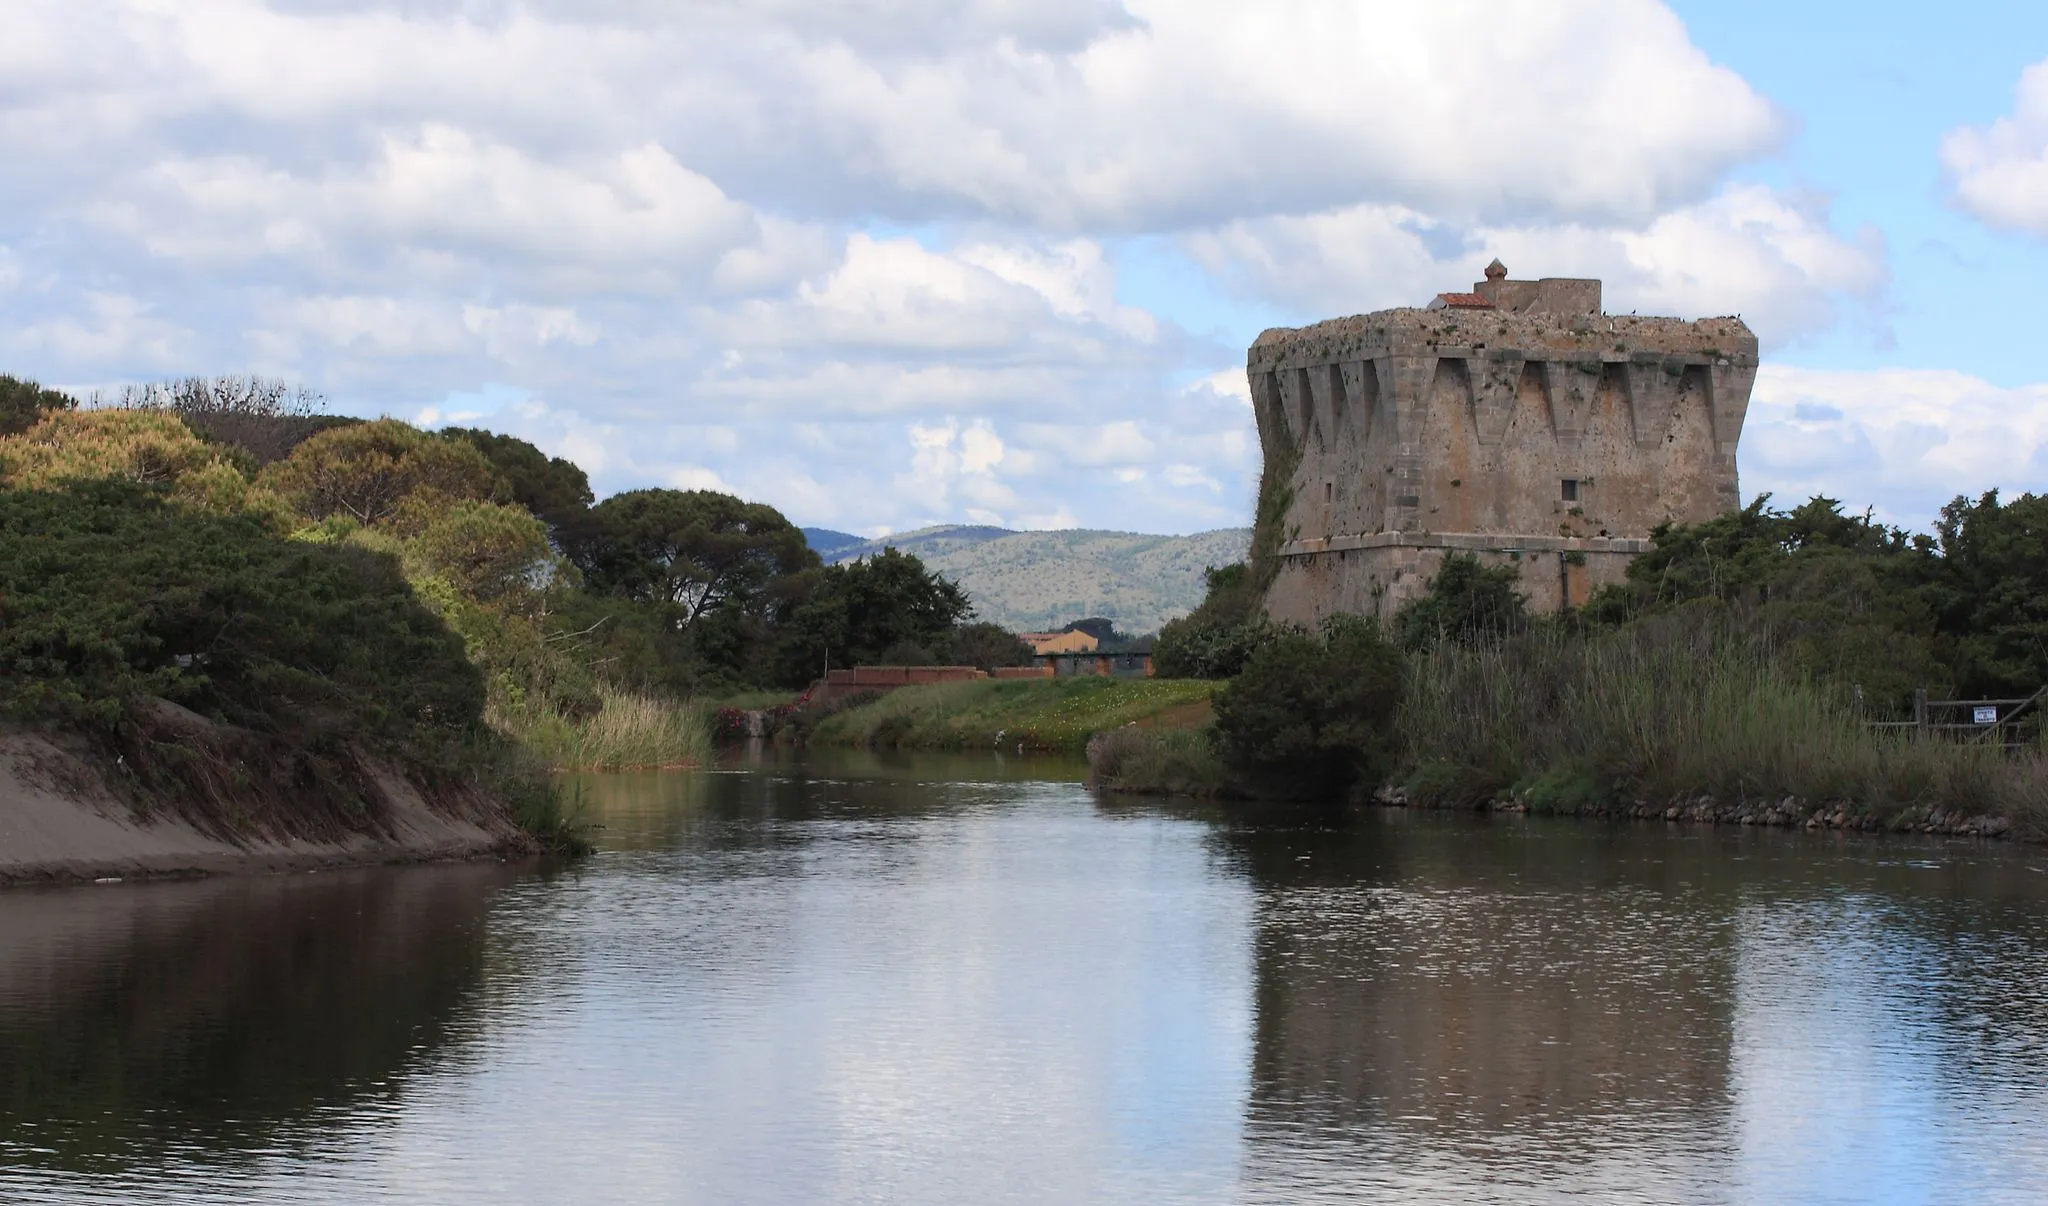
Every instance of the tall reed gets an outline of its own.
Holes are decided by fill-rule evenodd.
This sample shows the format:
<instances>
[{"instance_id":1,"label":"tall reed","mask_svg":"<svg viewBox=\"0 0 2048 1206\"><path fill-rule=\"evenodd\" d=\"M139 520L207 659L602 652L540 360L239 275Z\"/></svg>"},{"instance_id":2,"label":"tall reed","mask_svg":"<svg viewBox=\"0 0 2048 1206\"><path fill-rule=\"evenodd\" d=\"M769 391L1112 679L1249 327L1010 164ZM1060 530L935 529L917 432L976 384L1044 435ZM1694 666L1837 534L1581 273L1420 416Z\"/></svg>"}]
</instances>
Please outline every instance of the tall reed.
<instances>
[{"instance_id":1,"label":"tall reed","mask_svg":"<svg viewBox=\"0 0 2048 1206\"><path fill-rule=\"evenodd\" d=\"M612 770L705 764L713 753L709 711L697 701L666 699L605 686L599 689L600 709L585 718L563 717L544 700L492 699L486 717L493 726L515 739L536 758L555 768Z\"/></svg>"},{"instance_id":2,"label":"tall reed","mask_svg":"<svg viewBox=\"0 0 2048 1206\"><path fill-rule=\"evenodd\" d=\"M1547 777L1577 776L1580 796L1657 801L1704 795L1729 800L1793 796L1812 805L1840 802L1879 816L1916 808L2012 815L2016 823L2042 809L2048 768L2039 754L2013 759L1994 749L1909 738L1871 730L1857 713L1847 691L1795 672L1773 653L1768 638L1715 619L1667 617L1585 637L1549 629L1478 648L1447 647L1415 655L1400 723L1419 792L1443 804L1483 798Z\"/></svg>"}]
</instances>

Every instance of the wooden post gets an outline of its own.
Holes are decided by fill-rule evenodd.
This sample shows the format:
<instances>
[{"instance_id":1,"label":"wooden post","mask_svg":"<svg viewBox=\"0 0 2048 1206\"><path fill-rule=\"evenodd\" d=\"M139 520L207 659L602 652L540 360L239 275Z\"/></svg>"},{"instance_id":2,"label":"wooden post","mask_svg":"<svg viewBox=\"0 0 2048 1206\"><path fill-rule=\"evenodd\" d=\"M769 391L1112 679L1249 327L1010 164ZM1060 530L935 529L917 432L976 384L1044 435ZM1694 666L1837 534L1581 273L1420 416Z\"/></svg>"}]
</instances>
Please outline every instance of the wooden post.
<instances>
[{"instance_id":1,"label":"wooden post","mask_svg":"<svg viewBox=\"0 0 2048 1206\"><path fill-rule=\"evenodd\" d=\"M1914 698L1914 719L1916 740L1925 739L1929 722L1927 690L1923 687L1915 689Z\"/></svg>"}]
</instances>

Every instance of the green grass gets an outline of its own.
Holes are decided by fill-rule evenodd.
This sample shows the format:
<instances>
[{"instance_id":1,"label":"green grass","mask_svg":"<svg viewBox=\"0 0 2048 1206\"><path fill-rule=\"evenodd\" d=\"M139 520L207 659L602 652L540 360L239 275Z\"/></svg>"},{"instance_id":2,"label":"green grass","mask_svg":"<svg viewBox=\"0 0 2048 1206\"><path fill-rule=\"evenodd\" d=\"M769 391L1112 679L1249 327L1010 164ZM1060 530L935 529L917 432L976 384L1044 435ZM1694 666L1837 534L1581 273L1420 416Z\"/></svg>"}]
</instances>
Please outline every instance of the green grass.
<instances>
[{"instance_id":1,"label":"green grass","mask_svg":"<svg viewBox=\"0 0 2048 1206\"><path fill-rule=\"evenodd\" d=\"M597 713L584 719L565 718L543 704L515 709L494 698L487 715L490 723L525 748L532 757L557 770L578 769L611 770L704 765L713 753L708 710L691 700L669 700L604 687L598 692L603 705Z\"/></svg>"},{"instance_id":2,"label":"green grass","mask_svg":"<svg viewBox=\"0 0 2048 1206\"><path fill-rule=\"evenodd\" d=\"M1063 679L989 680L902 688L867 704L834 714L819 722L810 739L823 744L954 750L993 748L1082 753L1093 734L1135 722L1154 721L1166 713L1206 702L1221 684L1196 680L1133 680L1076 677Z\"/></svg>"}]
</instances>

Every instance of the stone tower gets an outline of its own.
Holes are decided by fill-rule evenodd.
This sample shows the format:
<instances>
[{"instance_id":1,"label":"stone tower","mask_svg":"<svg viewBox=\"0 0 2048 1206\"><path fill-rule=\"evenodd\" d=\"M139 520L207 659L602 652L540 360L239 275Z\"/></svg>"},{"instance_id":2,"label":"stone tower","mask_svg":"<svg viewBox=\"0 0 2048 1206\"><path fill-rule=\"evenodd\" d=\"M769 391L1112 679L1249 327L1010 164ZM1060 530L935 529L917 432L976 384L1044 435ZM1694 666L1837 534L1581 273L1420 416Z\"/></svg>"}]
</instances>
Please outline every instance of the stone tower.
<instances>
[{"instance_id":1,"label":"stone tower","mask_svg":"<svg viewBox=\"0 0 2048 1206\"><path fill-rule=\"evenodd\" d=\"M1491 563L1514 564L1533 609L1550 610L1582 603L1595 586L1616 581L1661 521L1697 522L1740 505L1735 453L1758 364L1756 338L1739 318L1683 319L1604 315L1599 280L1553 278L1514 282L1496 259L1470 293L1443 293L1423 308L1402 308L1263 333L1248 352L1248 376L1273 500L1286 502L1268 611L1277 620L1313 625L1334 612L1387 616L1421 593L1448 552L1470 552Z\"/></svg>"}]
</instances>

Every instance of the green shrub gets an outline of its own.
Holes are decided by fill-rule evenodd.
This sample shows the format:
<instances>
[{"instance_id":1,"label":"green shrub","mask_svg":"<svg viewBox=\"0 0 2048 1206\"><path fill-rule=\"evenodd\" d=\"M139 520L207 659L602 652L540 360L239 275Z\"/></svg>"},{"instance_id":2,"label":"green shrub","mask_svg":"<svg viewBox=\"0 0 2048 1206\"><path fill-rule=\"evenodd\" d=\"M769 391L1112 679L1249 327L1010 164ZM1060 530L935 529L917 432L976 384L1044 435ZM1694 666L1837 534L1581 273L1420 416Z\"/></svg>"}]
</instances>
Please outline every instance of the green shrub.
<instances>
[{"instance_id":1,"label":"green shrub","mask_svg":"<svg viewBox=\"0 0 2048 1206\"><path fill-rule=\"evenodd\" d=\"M1280 633L1260 611L1261 595L1250 566L1242 563L1205 569L1206 591L1204 600L1190 615L1165 623L1152 646L1154 671L1163 678L1227 679L1238 675L1253 652L1271 642Z\"/></svg>"},{"instance_id":2,"label":"green shrub","mask_svg":"<svg viewBox=\"0 0 2048 1206\"><path fill-rule=\"evenodd\" d=\"M1337 617L1318 639L1299 633L1285 633L1252 655L1240 675L1215 696L1215 729L1224 767L1258 793L1308 799L1338 799L1361 781L1375 785L1392 766L1398 747L1395 719L1403 694L1404 667L1399 653L1385 642L1375 624L1352 617Z\"/></svg>"},{"instance_id":3,"label":"green shrub","mask_svg":"<svg viewBox=\"0 0 2048 1206\"><path fill-rule=\"evenodd\" d=\"M1413 651L1446 643L1459 644L1498 640L1528 628L1529 620L1525 600L1515 587L1520 574L1514 566L1485 566L1472 554L1454 553L1447 555L1425 594L1403 609L1396 620L1401 645Z\"/></svg>"},{"instance_id":4,"label":"green shrub","mask_svg":"<svg viewBox=\"0 0 2048 1206\"><path fill-rule=\"evenodd\" d=\"M301 728L402 740L424 730L459 731L477 726L485 699L482 678L464 655L461 641L413 595L394 559L353 547L290 540L256 516L200 512L171 505L160 488L102 479L51 491L0 491L0 706L20 717L113 724L139 699L160 696L210 717L265 731Z\"/></svg>"},{"instance_id":5,"label":"green shrub","mask_svg":"<svg viewBox=\"0 0 2048 1206\"><path fill-rule=\"evenodd\" d=\"M1105 790L1152 794L1215 796L1226 790L1223 769L1215 748L1212 728L1176 729L1144 728L1131 724L1097 734L1088 744L1086 751L1092 784Z\"/></svg>"}]
</instances>

